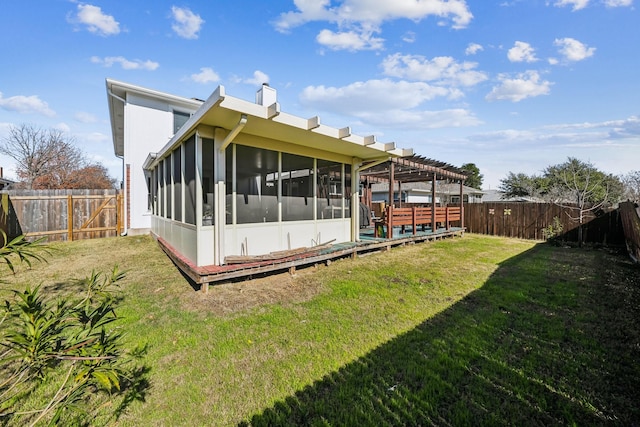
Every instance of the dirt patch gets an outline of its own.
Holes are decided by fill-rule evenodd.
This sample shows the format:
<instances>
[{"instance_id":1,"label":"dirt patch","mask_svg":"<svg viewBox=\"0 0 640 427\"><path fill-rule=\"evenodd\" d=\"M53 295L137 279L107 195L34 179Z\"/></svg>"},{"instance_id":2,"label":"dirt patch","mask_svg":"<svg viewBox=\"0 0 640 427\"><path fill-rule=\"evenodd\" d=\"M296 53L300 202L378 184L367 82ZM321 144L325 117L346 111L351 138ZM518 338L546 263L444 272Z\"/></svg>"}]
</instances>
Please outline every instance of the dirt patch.
<instances>
[{"instance_id":1,"label":"dirt patch","mask_svg":"<svg viewBox=\"0 0 640 427\"><path fill-rule=\"evenodd\" d=\"M318 266L299 270L293 275L286 272L243 281L228 283L223 283L210 286L208 293L200 292L192 292L185 302L187 309L200 311L205 310L218 315L225 315L237 313L253 309L261 306L277 304L284 305L305 302L324 292L326 288L317 273L324 267Z\"/></svg>"}]
</instances>

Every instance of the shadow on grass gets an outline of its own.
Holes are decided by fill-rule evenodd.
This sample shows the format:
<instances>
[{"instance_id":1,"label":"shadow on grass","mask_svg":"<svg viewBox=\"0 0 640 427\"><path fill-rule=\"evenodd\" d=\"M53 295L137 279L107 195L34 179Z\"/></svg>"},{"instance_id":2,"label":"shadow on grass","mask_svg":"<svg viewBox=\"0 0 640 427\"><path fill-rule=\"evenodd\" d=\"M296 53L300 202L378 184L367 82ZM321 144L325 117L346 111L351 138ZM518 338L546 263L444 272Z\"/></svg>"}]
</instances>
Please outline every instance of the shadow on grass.
<instances>
[{"instance_id":1,"label":"shadow on grass","mask_svg":"<svg viewBox=\"0 0 640 427\"><path fill-rule=\"evenodd\" d=\"M405 334L396 338L240 424L257 426L270 425L532 425L595 425L610 424L639 425L640 407L636 394L640 387L640 270L622 258L600 251L587 251L539 245L530 251L504 262L481 289Z\"/></svg>"}]
</instances>

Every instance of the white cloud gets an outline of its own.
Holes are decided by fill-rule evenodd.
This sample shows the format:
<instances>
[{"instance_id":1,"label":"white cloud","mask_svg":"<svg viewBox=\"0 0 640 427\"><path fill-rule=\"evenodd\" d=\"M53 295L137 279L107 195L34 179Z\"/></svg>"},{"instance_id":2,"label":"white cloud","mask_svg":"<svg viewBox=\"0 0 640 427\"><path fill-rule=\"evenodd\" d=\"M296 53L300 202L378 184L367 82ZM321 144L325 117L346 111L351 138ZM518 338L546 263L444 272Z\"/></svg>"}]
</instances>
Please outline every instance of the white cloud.
<instances>
[{"instance_id":1,"label":"white cloud","mask_svg":"<svg viewBox=\"0 0 640 427\"><path fill-rule=\"evenodd\" d=\"M459 91L431 85L424 82L394 81L387 79L357 82L341 87L309 86L304 89L300 96L301 103L315 110L321 110L345 114L356 117L362 117L374 114L384 114L394 110L409 110L417 107L427 101L440 97L459 97Z\"/></svg>"},{"instance_id":2,"label":"white cloud","mask_svg":"<svg viewBox=\"0 0 640 427\"><path fill-rule=\"evenodd\" d=\"M558 7L568 6L572 6L574 11L580 10L586 8L589 4L591 0L558 0L553 4ZM627 7L633 5L633 0L601 0L601 3L608 7L612 8L619 7Z\"/></svg>"},{"instance_id":3,"label":"white cloud","mask_svg":"<svg viewBox=\"0 0 640 427\"><path fill-rule=\"evenodd\" d=\"M438 111L393 109L385 112L371 112L361 111L355 116L369 124L381 127L396 128L404 130L418 130L444 128L477 126L483 123L467 109L451 109Z\"/></svg>"},{"instance_id":4,"label":"white cloud","mask_svg":"<svg viewBox=\"0 0 640 427\"><path fill-rule=\"evenodd\" d=\"M338 25L339 31L323 30L318 36L317 40L332 48L353 50L364 49L380 49L383 39L373 37L372 34L379 33L382 22L400 19L409 19L417 22L427 17L434 16L450 22L453 28L463 28L467 26L473 17L464 0L433 0L429 1L413 0L396 0L392 2L377 0L339 0L335 3L328 0L294 0L297 10L284 13L274 22L275 28L281 32L287 32L296 27L315 21L332 23Z\"/></svg>"},{"instance_id":5,"label":"white cloud","mask_svg":"<svg viewBox=\"0 0 640 427\"><path fill-rule=\"evenodd\" d=\"M358 82L341 88L329 87L307 87L301 94L300 98L302 103L315 111L324 110L333 113L338 113L355 118L360 126L369 126L378 129L377 136L383 135L380 129L398 129L402 131L421 131L429 129L476 126L483 123L471 111L462 108L439 110L426 110L419 108L421 104L438 96L446 96L446 90L430 87L426 83L392 82L387 80L377 81Z\"/></svg>"},{"instance_id":6,"label":"white cloud","mask_svg":"<svg viewBox=\"0 0 640 427\"><path fill-rule=\"evenodd\" d=\"M630 6L633 4L633 0L605 0L603 1L606 7L623 7Z\"/></svg>"},{"instance_id":7,"label":"white cloud","mask_svg":"<svg viewBox=\"0 0 640 427\"><path fill-rule=\"evenodd\" d=\"M535 50L529 43L518 41L516 41L513 48L509 49L507 56L511 62L529 62L527 63L535 62L538 60L535 55Z\"/></svg>"},{"instance_id":8,"label":"white cloud","mask_svg":"<svg viewBox=\"0 0 640 427\"><path fill-rule=\"evenodd\" d=\"M394 54L385 58L381 64L385 75L419 81L429 81L458 86L472 86L486 80L487 78L486 74L475 70L477 63L473 62L464 62L460 63L451 57L436 57L431 60L419 55L408 55Z\"/></svg>"},{"instance_id":9,"label":"white cloud","mask_svg":"<svg viewBox=\"0 0 640 427\"><path fill-rule=\"evenodd\" d=\"M111 139L111 137L100 132L91 132L89 133L80 135L79 138L84 141L88 142L92 144L96 144L109 142ZM116 160L118 159L113 159Z\"/></svg>"},{"instance_id":10,"label":"white cloud","mask_svg":"<svg viewBox=\"0 0 640 427\"><path fill-rule=\"evenodd\" d=\"M190 75L191 80L197 83L205 84L218 82L220 79L219 75L210 67L204 67L200 69L200 73Z\"/></svg>"},{"instance_id":11,"label":"white cloud","mask_svg":"<svg viewBox=\"0 0 640 427\"><path fill-rule=\"evenodd\" d=\"M560 7L569 6L573 6L573 11L581 10L582 9L589 5L589 0L559 0L554 3L555 6Z\"/></svg>"},{"instance_id":12,"label":"white cloud","mask_svg":"<svg viewBox=\"0 0 640 427\"><path fill-rule=\"evenodd\" d=\"M36 95L27 96L21 95L16 95L5 99L0 91L0 108L9 111L13 111L25 114L34 114L32 113L41 114L50 117L57 115L49 106L48 103L42 100Z\"/></svg>"},{"instance_id":13,"label":"white cloud","mask_svg":"<svg viewBox=\"0 0 640 427\"><path fill-rule=\"evenodd\" d=\"M405 33L405 34L402 38L403 41L407 43L414 43L416 39L416 35L414 32L410 31L409 31Z\"/></svg>"},{"instance_id":14,"label":"white cloud","mask_svg":"<svg viewBox=\"0 0 640 427\"><path fill-rule=\"evenodd\" d=\"M554 130L565 130L569 129L574 130L580 130L603 129L608 133L608 138L614 139L629 138L637 138L640 134L640 117L636 116L630 116L629 118L625 119L605 121L603 122L589 122L562 124L546 126L545 129Z\"/></svg>"},{"instance_id":15,"label":"white cloud","mask_svg":"<svg viewBox=\"0 0 640 427\"><path fill-rule=\"evenodd\" d=\"M563 55L566 61L574 62L583 60L587 58L592 56L595 52L596 48L588 47L584 44L579 41L572 38L565 38L561 39L557 39L554 41L554 45L559 47L559 53Z\"/></svg>"},{"instance_id":16,"label":"white cloud","mask_svg":"<svg viewBox=\"0 0 640 427\"><path fill-rule=\"evenodd\" d=\"M270 78L267 74L259 70L255 70L253 74L253 77L245 79L242 80L243 83L248 84L259 86L263 84L264 83L269 83Z\"/></svg>"},{"instance_id":17,"label":"white cloud","mask_svg":"<svg viewBox=\"0 0 640 427\"><path fill-rule=\"evenodd\" d=\"M337 5L332 5L330 0L293 0L298 10L283 13L275 23L277 29L285 32L297 26L314 21L325 21L339 23L369 23L377 25L385 21L405 18L417 21L430 16L435 16L441 18L450 18L453 22L453 28L462 28L467 26L473 17L464 0L434 0L430 1L410 0L397 0L393 2L374 0L340 0Z\"/></svg>"},{"instance_id":18,"label":"white cloud","mask_svg":"<svg viewBox=\"0 0 640 427\"><path fill-rule=\"evenodd\" d=\"M71 128L68 124L64 122L61 122L53 126L53 128L67 134L69 134L71 130Z\"/></svg>"},{"instance_id":19,"label":"white cloud","mask_svg":"<svg viewBox=\"0 0 640 427\"><path fill-rule=\"evenodd\" d=\"M120 33L120 28L119 23L115 20L113 16L103 13L100 7L81 3L77 5L77 14L71 21L85 25L90 32L104 36L116 35L116 34Z\"/></svg>"},{"instance_id":20,"label":"white cloud","mask_svg":"<svg viewBox=\"0 0 640 427\"><path fill-rule=\"evenodd\" d=\"M514 102L518 102L529 97L534 97L542 95L546 95L550 92L551 82L541 79L537 71L529 71L518 74L515 78L511 78L506 74L502 74L498 76L500 84L494 87L490 93L485 98L490 101L497 100L506 100Z\"/></svg>"},{"instance_id":21,"label":"white cloud","mask_svg":"<svg viewBox=\"0 0 640 427\"><path fill-rule=\"evenodd\" d=\"M199 37L198 33L201 29L202 25L205 21L198 15L193 13L190 9L172 6L172 16L175 21L172 25L172 28L176 34L185 39L196 39Z\"/></svg>"},{"instance_id":22,"label":"white cloud","mask_svg":"<svg viewBox=\"0 0 640 427\"><path fill-rule=\"evenodd\" d=\"M318 43L327 47L333 50L347 50L351 51L366 50L379 50L383 48L384 39L378 38L373 36L373 33L360 31L333 32L327 29L323 29L317 36L316 39Z\"/></svg>"},{"instance_id":23,"label":"white cloud","mask_svg":"<svg viewBox=\"0 0 640 427\"><path fill-rule=\"evenodd\" d=\"M151 71L155 70L159 67L159 63L152 61L148 60L144 61L136 59L134 60L129 60L121 56L100 58L94 55L91 59L91 63L101 64L106 67L110 67L116 64L120 64L123 69L128 70L147 70Z\"/></svg>"},{"instance_id":24,"label":"white cloud","mask_svg":"<svg viewBox=\"0 0 640 427\"><path fill-rule=\"evenodd\" d=\"M483 46L479 44L475 43L470 43L465 50L465 55L474 55L478 52L484 50Z\"/></svg>"},{"instance_id":25,"label":"white cloud","mask_svg":"<svg viewBox=\"0 0 640 427\"><path fill-rule=\"evenodd\" d=\"M95 123L97 122L97 118L93 114L86 112L85 112L79 111L81 112L77 112L74 116L75 120L76 120L82 123Z\"/></svg>"}]
</instances>

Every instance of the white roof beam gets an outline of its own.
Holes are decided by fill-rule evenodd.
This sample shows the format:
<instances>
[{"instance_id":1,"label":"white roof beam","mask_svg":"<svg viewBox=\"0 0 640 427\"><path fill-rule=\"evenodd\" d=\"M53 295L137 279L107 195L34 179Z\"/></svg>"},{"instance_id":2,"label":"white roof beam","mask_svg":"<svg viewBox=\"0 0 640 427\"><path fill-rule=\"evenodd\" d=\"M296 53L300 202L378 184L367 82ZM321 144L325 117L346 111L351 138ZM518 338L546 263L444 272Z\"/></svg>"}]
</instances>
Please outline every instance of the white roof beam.
<instances>
[{"instance_id":1,"label":"white roof beam","mask_svg":"<svg viewBox=\"0 0 640 427\"><path fill-rule=\"evenodd\" d=\"M276 103L273 104L267 107L267 119L271 119L275 117L280 114L280 104L276 102Z\"/></svg>"},{"instance_id":2,"label":"white roof beam","mask_svg":"<svg viewBox=\"0 0 640 427\"><path fill-rule=\"evenodd\" d=\"M307 122L307 130L310 130L318 128L320 125L320 118L319 116L315 116L313 117L308 119Z\"/></svg>"}]
</instances>

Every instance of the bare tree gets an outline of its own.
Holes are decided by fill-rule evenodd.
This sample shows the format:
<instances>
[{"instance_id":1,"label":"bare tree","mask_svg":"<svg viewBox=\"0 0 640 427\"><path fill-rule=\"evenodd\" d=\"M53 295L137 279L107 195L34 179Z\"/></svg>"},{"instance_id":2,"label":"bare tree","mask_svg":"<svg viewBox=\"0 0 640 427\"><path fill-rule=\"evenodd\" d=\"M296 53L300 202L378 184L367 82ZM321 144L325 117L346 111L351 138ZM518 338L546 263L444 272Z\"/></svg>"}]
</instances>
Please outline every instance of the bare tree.
<instances>
[{"instance_id":1,"label":"bare tree","mask_svg":"<svg viewBox=\"0 0 640 427\"><path fill-rule=\"evenodd\" d=\"M620 178L623 183L625 192L624 195L625 198L631 201L640 202L640 170L636 170L621 176Z\"/></svg>"},{"instance_id":2,"label":"bare tree","mask_svg":"<svg viewBox=\"0 0 640 427\"><path fill-rule=\"evenodd\" d=\"M604 207L619 201L622 191L622 184L617 177L600 172L593 164L570 157L565 163L548 167L544 174L548 182L545 196L547 200L565 208L572 212L571 219L579 224L578 229L578 243L582 246L583 238L583 226L585 219Z\"/></svg>"},{"instance_id":3,"label":"bare tree","mask_svg":"<svg viewBox=\"0 0 640 427\"><path fill-rule=\"evenodd\" d=\"M0 152L11 157L17 162L16 171L18 177L24 186L29 189L99 188L113 188L113 179L109 177L105 168L100 165L88 163L82 151L76 147L74 139L63 132L55 129L43 129L27 124L10 127L8 136L0 142ZM85 181L86 176L92 176L90 182ZM93 187L94 183L98 183L98 187Z\"/></svg>"}]
</instances>

